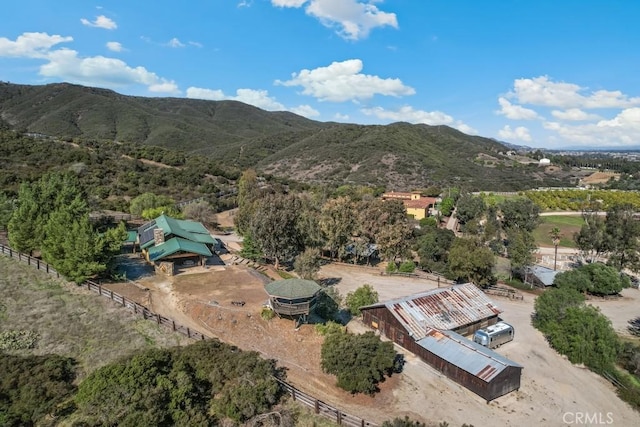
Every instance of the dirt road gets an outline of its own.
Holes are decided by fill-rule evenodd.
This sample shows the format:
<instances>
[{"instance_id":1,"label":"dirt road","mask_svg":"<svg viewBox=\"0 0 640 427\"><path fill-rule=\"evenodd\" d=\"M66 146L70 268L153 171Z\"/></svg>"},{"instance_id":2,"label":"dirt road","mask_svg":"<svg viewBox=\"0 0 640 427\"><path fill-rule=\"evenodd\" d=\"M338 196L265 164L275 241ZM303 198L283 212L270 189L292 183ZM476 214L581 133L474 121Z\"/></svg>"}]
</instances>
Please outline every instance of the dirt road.
<instances>
[{"instance_id":1,"label":"dirt road","mask_svg":"<svg viewBox=\"0 0 640 427\"><path fill-rule=\"evenodd\" d=\"M240 265L191 275L181 275L171 279L156 278L142 281L149 291L132 288L132 292L157 311L195 329L247 350L254 350L266 357L276 359L279 365L287 368L289 380L299 388L349 413L377 423L405 414L433 425L445 420L453 427L465 423L477 426L569 426L577 413L612 415L613 425L625 426L640 425L640 416L617 397L612 386L600 377L585 369L573 365L550 348L541 334L531 326L530 317L533 310L533 296L526 294L522 302L496 297L491 298L504 310L502 317L515 326L516 339L497 351L524 366L521 389L487 404L483 399L455 383L418 359L397 347L398 351L405 353L406 363L403 373L382 384L381 392L373 397L351 395L337 388L334 377L323 373L320 368L320 347L322 339L309 324L294 330L292 321L283 319L263 320L259 313L266 296L263 289L264 277ZM379 269L345 265L330 264L322 267L320 277L334 279L336 287L343 296L367 283L377 290L382 301L438 287L438 281L401 277L382 276ZM623 300L593 302L613 319L614 326L622 328L638 306L640 290L625 290ZM347 327L353 331L368 330L357 320L352 320ZM239 309L230 303L238 298L247 302ZM126 293L126 289L118 289L119 294Z\"/></svg>"},{"instance_id":2,"label":"dirt road","mask_svg":"<svg viewBox=\"0 0 640 427\"><path fill-rule=\"evenodd\" d=\"M498 297L491 297L503 311L502 317L515 326L516 339L498 349L498 352L524 366L520 390L486 404L481 398L450 380L413 356L407 355L407 363L394 392L395 400L389 410L399 414L406 414L426 420L437 421L445 420L452 425L472 424L478 426L559 426L575 424L576 414L601 414L604 421L609 414L615 426L640 425L640 415L617 397L614 389L607 381L586 369L574 365L550 348L542 335L531 324L530 318L533 311L534 296L526 293L522 302ZM328 265L321 268L320 275L327 277L342 277L336 286L343 295L366 283L371 285L378 291L381 301L436 287L433 282L397 277L382 276L374 269ZM598 302L605 315L611 316L614 326L621 327L637 307L640 300L640 290L630 289L624 292L624 300Z\"/></svg>"}]
</instances>

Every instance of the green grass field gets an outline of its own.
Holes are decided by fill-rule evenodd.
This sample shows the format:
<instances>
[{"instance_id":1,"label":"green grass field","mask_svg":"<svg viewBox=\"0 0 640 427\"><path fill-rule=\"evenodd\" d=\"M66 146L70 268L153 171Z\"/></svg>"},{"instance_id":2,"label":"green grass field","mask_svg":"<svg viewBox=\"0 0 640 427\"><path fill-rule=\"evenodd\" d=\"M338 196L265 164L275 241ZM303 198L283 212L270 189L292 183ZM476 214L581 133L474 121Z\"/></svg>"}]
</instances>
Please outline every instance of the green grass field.
<instances>
[{"instance_id":1,"label":"green grass field","mask_svg":"<svg viewBox=\"0 0 640 427\"><path fill-rule=\"evenodd\" d=\"M555 215L553 216L542 216L540 224L533 233L537 244L545 246L553 246L553 242L550 233L552 229L556 227L559 228L562 235L559 246L564 247L575 248L576 246L572 236L579 231L584 223L584 221L580 215L570 216Z\"/></svg>"}]
</instances>

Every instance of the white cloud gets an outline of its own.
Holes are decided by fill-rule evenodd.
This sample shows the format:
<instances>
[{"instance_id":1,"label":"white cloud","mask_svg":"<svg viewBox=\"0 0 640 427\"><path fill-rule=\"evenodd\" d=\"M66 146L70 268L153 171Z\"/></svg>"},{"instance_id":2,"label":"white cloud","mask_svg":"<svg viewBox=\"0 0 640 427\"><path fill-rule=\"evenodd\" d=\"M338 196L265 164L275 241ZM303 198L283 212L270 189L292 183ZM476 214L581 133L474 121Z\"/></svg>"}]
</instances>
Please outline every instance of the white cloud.
<instances>
[{"instance_id":1,"label":"white cloud","mask_svg":"<svg viewBox=\"0 0 640 427\"><path fill-rule=\"evenodd\" d=\"M173 48L180 48L185 47L185 44L181 43L179 39L175 37L168 41L166 45Z\"/></svg>"},{"instance_id":2,"label":"white cloud","mask_svg":"<svg viewBox=\"0 0 640 427\"><path fill-rule=\"evenodd\" d=\"M104 15L100 15L94 21L90 21L85 18L81 18L81 23L86 26L112 30L117 28L117 24L112 20Z\"/></svg>"},{"instance_id":3,"label":"white cloud","mask_svg":"<svg viewBox=\"0 0 640 427\"><path fill-rule=\"evenodd\" d=\"M348 121L350 118L350 116L346 114L336 113L335 112L334 119L337 121Z\"/></svg>"},{"instance_id":4,"label":"white cloud","mask_svg":"<svg viewBox=\"0 0 640 427\"><path fill-rule=\"evenodd\" d=\"M186 91L186 97L189 98L208 100L221 100L228 99L225 95L222 90L214 90L202 88L193 87L189 87Z\"/></svg>"},{"instance_id":5,"label":"white cloud","mask_svg":"<svg viewBox=\"0 0 640 427\"><path fill-rule=\"evenodd\" d=\"M154 73L147 70L143 67L131 67L121 60L100 56L80 58L75 50L61 49L49 53L46 59L50 61L40 67L40 74L46 77L55 77L71 82L93 86L114 87L123 87L128 85L139 84L147 86L151 91L172 94L179 94L178 86L174 82L159 77Z\"/></svg>"},{"instance_id":6,"label":"white cloud","mask_svg":"<svg viewBox=\"0 0 640 427\"><path fill-rule=\"evenodd\" d=\"M114 52L122 52L124 49L121 43L117 42L107 42L106 45L106 47L110 50Z\"/></svg>"},{"instance_id":7,"label":"white cloud","mask_svg":"<svg viewBox=\"0 0 640 427\"><path fill-rule=\"evenodd\" d=\"M640 138L640 107L632 107L622 111L613 118L609 120L601 120L597 122L575 125L565 124L557 122L548 122L544 123L544 128L557 133L562 138L567 141L586 146L601 147L623 147L626 145L638 145Z\"/></svg>"},{"instance_id":8,"label":"white cloud","mask_svg":"<svg viewBox=\"0 0 640 427\"><path fill-rule=\"evenodd\" d=\"M309 0L272 0L272 4L275 6L280 7L289 7L298 8L308 1Z\"/></svg>"},{"instance_id":9,"label":"white cloud","mask_svg":"<svg viewBox=\"0 0 640 427\"><path fill-rule=\"evenodd\" d=\"M309 118L314 117L318 117L320 114L320 112L310 106L305 104L306 105L300 105L289 110L290 111L296 114Z\"/></svg>"},{"instance_id":10,"label":"white cloud","mask_svg":"<svg viewBox=\"0 0 640 427\"><path fill-rule=\"evenodd\" d=\"M455 128L465 133L473 134L478 132L471 127L447 114L439 111L430 112L422 110L417 110L410 106L404 106L397 110L387 110L381 107L369 108L360 109L365 115L374 116L380 119L396 122L401 121L412 123L420 123L434 126L437 125L447 125Z\"/></svg>"},{"instance_id":11,"label":"white cloud","mask_svg":"<svg viewBox=\"0 0 640 427\"><path fill-rule=\"evenodd\" d=\"M188 44L195 47L201 48L203 47L202 43L197 42L193 41L189 41Z\"/></svg>"},{"instance_id":12,"label":"white cloud","mask_svg":"<svg viewBox=\"0 0 640 427\"><path fill-rule=\"evenodd\" d=\"M631 98L619 91L613 91L601 90L589 93L588 89L575 84L562 82L554 82L547 76L542 76L531 79L518 79L514 81L513 91L509 93L509 97L517 99L519 103L526 104L567 109L576 108L596 109L601 108L625 108L640 105L640 97Z\"/></svg>"},{"instance_id":13,"label":"white cloud","mask_svg":"<svg viewBox=\"0 0 640 427\"><path fill-rule=\"evenodd\" d=\"M292 79L287 81L276 80L275 84L286 86L303 86L303 94L312 96L322 101L343 102L353 100L371 99L375 94L398 97L415 94L415 90L409 86L405 86L400 79L382 78L373 75L361 74L363 63L358 59L352 59L341 62L334 62L326 67L320 67L312 70L304 69L297 73L292 73Z\"/></svg>"},{"instance_id":14,"label":"white cloud","mask_svg":"<svg viewBox=\"0 0 640 427\"><path fill-rule=\"evenodd\" d=\"M598 120L602 118L595 114L590 114L580 109L576 108L572 108L567 110L554 110L550 112L556 118L560 120L573 121L587 121Z\"/></svg>"},{"instance_id":15,"label":"white cloud","mask_svg":"<svg viewBox=\"0 0 640 427\"><path fill-rule=\"evenodd\" d=\"M58 35L50 35L46 33L32 32L25 32L13 41L0 36L0 57L14 57L37 58L46 58L49 50L57 44L74 41L72 37L65 37Z\"/></svg>"},{"instance_id":16,"label":"white cloud","mask_svg":"<svg viewBox=\"0 0 640 427\"><path fill-rule=\"evenodd\" d=\"M513 129L507 124L503 129L499 130L498 133L499 137L508 140L513 141L513 140L529 142L532 139L530 135L529 131L526 127L520 126Z\"/></svg>"},{"instance_id":17,"label":"white cloud","mask_svg":"<svg viewBox=\"0 0 640 427\"><path fill-rule=\"evenodd\" d=\"M282 111L287 110L284 105L268 95L268 91L264 90L256 90L243 88L236 91L236 95L226 95L222 90L215 90L193 87L189 87L186 92L186 96L189 98L194 98L210 100L234 100L253 105L259 108L272 111Z\"/></svg>"},{"instance_id":18,"label":"white cloud","mask_svg":"<svg viewBox=\"0 0 640 427\"><path fill-rule=\"evenodd\" d=\"M517 105L513 104L503 97L499 97L498 101L502 109L497 111L496 110L497 114L503 115L510 119L515 120L532 120L540 118L540 117L536 111Z\"/></svg>"},{"instance_id":19,"label":"white cloud","mask_svg":"<svg viewBox=\"0 0 640 427\"><path fill-rule=\"evenodd\" d=\"M370 31L377 27L388 26L398 28L397 18L395 14L381 11L373 4L380 0L372 0L363 2L354 0L272 0L272 5L279 7L299 8L306 4L305 10L307 14L316 18L324 25L328 27L338 27L337 33L342 37L349 40L357 40L367 37Z\"/></svg>"}]
</instances>

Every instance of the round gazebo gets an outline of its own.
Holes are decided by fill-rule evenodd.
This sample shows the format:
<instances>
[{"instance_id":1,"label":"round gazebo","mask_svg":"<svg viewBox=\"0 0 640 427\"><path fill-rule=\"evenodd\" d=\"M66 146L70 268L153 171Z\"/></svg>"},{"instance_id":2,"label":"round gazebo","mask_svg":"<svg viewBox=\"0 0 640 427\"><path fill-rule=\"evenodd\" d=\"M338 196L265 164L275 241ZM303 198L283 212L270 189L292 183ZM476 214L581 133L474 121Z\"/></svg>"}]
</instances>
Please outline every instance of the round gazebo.
<instances>
[{"instance_id":1,"label":"round gazebo","mask_svg":"<svg viewBox=\"0 0 640 427\"><path fill-rule=\"evenodd\" d=\"M269 297L269 305L278 315L289 316L300 316L304 317L310 314L316 303L321 287L315 282L311 280L295 279L284 279L275 281L265 284L265 289Z\"/></svg>"}]
</instances>

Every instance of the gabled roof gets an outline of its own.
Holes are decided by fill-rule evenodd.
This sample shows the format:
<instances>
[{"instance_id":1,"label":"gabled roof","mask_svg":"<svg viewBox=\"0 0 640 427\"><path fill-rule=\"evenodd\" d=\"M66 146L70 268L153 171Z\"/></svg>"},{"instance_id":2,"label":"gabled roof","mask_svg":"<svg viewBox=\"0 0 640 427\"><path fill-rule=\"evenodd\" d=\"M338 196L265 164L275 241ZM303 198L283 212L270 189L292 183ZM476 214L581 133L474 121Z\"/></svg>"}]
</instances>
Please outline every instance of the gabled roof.
<instances>
[{"instance_id":1,"label":"gabled roof","mask_svg":"<svg viewBox=\"0 0 640 427\"><path fill-rule=\"evenodd\" d=\"M149 261L156 261L174 254L178 252L183 252L192 253L204 256L212 256L211 252L205 244L186 240L178 237L174 237L161 244L149 248Z\"/></svg>"},{"instance_id":2,"label":"gabled roof","mask_svg":"<svg viewBox=\"0 0 640 427\"><path fill-rule=\"evenodd\" d=\"M216 240L211 236L209 232L201 223L194 221L180 220L169 217L163 214L157 218L144 225L137 230L140 237L140 248L145 249L154 244L154 229L161 228L164 235L173 235L188 240L205 244L216 244Z\"/></svg>"},{"instance_id":3,"label":"gabled roof","mask_svg":"<svg viewBox=\"0 0 640 427\"><path fill-rule=\"evenodd\" d=\"M534 275L544 286L552 286L556 275L561 272L543 266L535 265L529 268L530 273Z\"/></svg>"},{"instance_id":4,"label":"gabled roof","mask_svg":"<svg viewBox=\"0 0 640 427\"><path fill-rule=\"evenodd\" d=\"M318 292L322 288L315 282L310 280L296 279L284 279L275 281L265 284L265 289L268 295L288 299L292 299L310 298Z\"/></svg>"},{"instance_id":5,"label":"gabled roof","mask_svg":"<svg viewBox=\"0 0 640 427\"><path fill-rule=\"evenodd\" d=\"M496 315L502 312L478 287L470 283L443 288L439 288L376 304L361 308L361 310L377 307L386 307L407 330L415 341L424 337L429 329L452 330Z\"/></svg>"},{"instance_id":6,"label":"gabled roof","mask_svg":"<svg viewBox=\"0 0 640 427\"><path fill-rule=\"evenodd\" d=\"M508 367L514 367L522 369L522 365L512 361L490 349L465 338L462 336L452 331L439 331L435 329L429 329L424 337L416 343L435 355L441 358L486 382L489 382L505 369Z\"/></svg>"},{"instance_id":7,"label":"gabled roof","mask_svg":"<svg viewBox=\"0 0 640 427\"><path fill-rule=\"evenodd\" d=\"M405 208L420 209L426 209L431 206L434 206L436 202L436 199L431 197L423 197L413 200L403 200L403 205L404 203Z\"/></svg>"}]
</instances>

